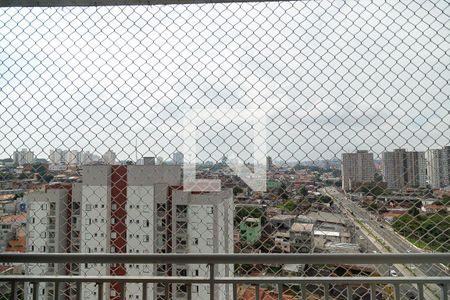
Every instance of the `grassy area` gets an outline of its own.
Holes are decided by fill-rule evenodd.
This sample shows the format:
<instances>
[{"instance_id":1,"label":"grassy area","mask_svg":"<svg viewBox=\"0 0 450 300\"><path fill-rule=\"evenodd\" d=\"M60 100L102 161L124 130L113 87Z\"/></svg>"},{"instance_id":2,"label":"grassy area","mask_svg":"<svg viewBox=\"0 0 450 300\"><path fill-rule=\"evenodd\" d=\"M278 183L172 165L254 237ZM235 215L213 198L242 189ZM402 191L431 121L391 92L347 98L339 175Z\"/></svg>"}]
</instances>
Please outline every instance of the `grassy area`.
<instances>
[{"instance_id":1,"label":"grassy area","mask_svg":"<svg viewBox=\"0 0 450 300\"><path fill-rule=\"evenodd\" d=\"M410 214L406 214L400 217L396 218L392 226L394 230L403 236L409 241L419 248L426 250L431 250L435 252L450 252L450 243L448 239L450 235L450 217L445 213L435 213L437 214L425 215L421 214L414 216Z\"/></svg>"}]
</instances>

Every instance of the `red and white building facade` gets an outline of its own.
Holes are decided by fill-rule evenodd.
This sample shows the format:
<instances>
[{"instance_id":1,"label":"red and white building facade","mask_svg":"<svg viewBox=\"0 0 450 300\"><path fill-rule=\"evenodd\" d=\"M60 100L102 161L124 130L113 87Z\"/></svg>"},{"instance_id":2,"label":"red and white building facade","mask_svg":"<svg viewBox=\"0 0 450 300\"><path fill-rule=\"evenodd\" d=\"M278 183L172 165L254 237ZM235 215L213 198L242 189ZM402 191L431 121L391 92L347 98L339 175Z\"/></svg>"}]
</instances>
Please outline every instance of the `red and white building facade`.
<instances>
[{"instance_id":1,"label":"red and white building facade","mask_svg":"<svg viewBox=\"0 0 450 300\"><path fill-rule=\"evenodd\" d=\"M84 166L82 183L49 186L45 192L37 192L26 195L29 205L27 228L27 251L39 253L65 252L70 253L233 253L233 217L234 211L232 190L228 189L217 192L183 192L181 166L164 166L144 165L140 166L106 165L96 166ZM57 266L31 264L27 265L27 274L75 274L95 276L102 275L113 275L208 276L208 268L204 265L170 265L76 264ZM126 287L126 299L140 300L142 293L142 285L129 283ZM98 299L98 288L93 284L82 284L82 300ZM165 299L165 287L148 284L148 299ZM182 285L171 285L169 294L171 299L187 299L186 288ZM121 286L117 284L105 287L103 299L118 299L121 292ZM192 286L192 299L209 299L209 290L208 286ZM58 292L61 299L75 299L76 290L75 286L62 286ZM39 294L42 299L47 299L55 294L52 284L41 284ZM231 287L218 285L216 299L231 299ZM233 276L233 266L216 266L218 276ZM32 286L27 286L26 291L27 299L31 299Z\"/></svg>"}]
</instances>

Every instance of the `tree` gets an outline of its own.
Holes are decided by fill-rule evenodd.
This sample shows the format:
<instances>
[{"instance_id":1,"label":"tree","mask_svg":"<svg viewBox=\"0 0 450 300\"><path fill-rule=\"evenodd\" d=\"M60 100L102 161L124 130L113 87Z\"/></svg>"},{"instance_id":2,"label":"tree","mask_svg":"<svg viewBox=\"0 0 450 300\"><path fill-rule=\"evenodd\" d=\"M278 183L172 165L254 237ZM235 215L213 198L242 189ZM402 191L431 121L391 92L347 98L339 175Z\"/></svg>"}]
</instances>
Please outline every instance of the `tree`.
<instances>
[{"instance_id":1,"label":"tree","mask_svg":"<svg viewBox=\"0 0 450 300\"><path fill-rule=\"evenodd\" d=\"M446 195L443 195L442 198L442 200L435 202L434 203L434 204L439 205L450 206L450 196Z\"/></svg>"},{"instance_id":2,"label":"tree","mask_svg":"<svg viewBox=\"0 0 450 300\"><path fill-rule=\"evenodd\" d=\"M304 187L306 186L302 186L299 192L300 192L301 195L306 196L308 195L308 190Z\"/></svg>"},{"instance_id":3,"label":"tree","mask_svg":"<svg viewBox=\"0 0 450 300\"><path fill-rule=\"evenodd\" d=\"M370 211L377 212L379 207L378 206L375 202L373 202L368 206L368 210Z\"/></svg>"},{"instance_id":4,"label":"tree","mask_svg":"<svg viewBox=\"0 0 450 300\"><path fill-rule=\"evenodd\" d=\"M291 212L295 210L297 208L297 204L292 200L287 200L282 204L277 207L281 209L283 209L282 210Z\"/></svg>"},{"instance_id":5,"label":"tree","mask_svg":"<svg viewBox=\"0 0 450 300\"><path fill-rule=\"evenodd\" d=\"M281 186L278 190L278 194L281 198L285 200L289 197L286 191L287 189L286 183L282 182Z\"/></svg>"},{"instance_id":6,"label":"tree","mask_svg":"<svg viewBox=\"0 0 450 300\"><path fill-rule=\"evenodd\" d=\"M241 187L237 186L236 185L233 189L233 194L235 195L239 194L243 192L243 189Z\"/></svg>"},{"instance_id":7,"label":"tree","mask_svg":"<svg viewBox=\"0 0 450 300\"><path fill-rule=\"evenodd\" d=\"M331 197L326 195L322 195L319 197L319 201L323 203L331 203L333 202Z\"/></svg>"},{"instance_id":8,"label":"tree","mask_svg":"<svg viewBox=\"0 0 450 300\"><path fill-rule=\"evenodd\" d=\"M377 173L375 173L374 177L374 181L377 182L382 182L383 180L383 178L381 174Z\"/></svg>"}]
</instances>

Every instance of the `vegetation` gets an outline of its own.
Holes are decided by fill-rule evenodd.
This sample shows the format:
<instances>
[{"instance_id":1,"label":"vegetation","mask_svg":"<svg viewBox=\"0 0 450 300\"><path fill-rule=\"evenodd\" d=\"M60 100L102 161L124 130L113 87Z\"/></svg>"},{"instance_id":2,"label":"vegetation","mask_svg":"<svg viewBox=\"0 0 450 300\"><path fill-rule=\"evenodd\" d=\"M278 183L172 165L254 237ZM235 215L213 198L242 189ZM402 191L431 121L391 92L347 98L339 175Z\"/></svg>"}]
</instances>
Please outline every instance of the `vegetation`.
<instances>
[{"instance_id":1,"label":"vegetation","mask_svg":"<svg viewBox=\"0 0 450 300\"><path fill-rule=\"evenodd\" d=\"M297 207L297 203L292 200L287 200L282 204L278 206L277 207L284 211L290 212L294 211Z\"/></svg>"},{"instance_id":2,"label":"vegetation","mask_svg":"<svg viewBox=\"0 0 450 300\"><path fill-rule=\"evenodd\" d=\"M356 191L357 192L361 192L365 194L367 196L373 196L375 197L383 195L388 195L389 193L382 183L378 182L372 182L370 183L365 183L358 187Z\"/></svg>"},{"instance_id":3,"label":"vegetation","mask_svg":"<svg viewBox=\"0 0 450 300\"><path fill-rule=\"evenodd\" d=\"M431 249L438 252L450 252L450 242L447 240L450 235L450 217L445 213L435 213L437 214L426 215L420 214L418 215L406 214L397 218L393 224L393 228L402 235L416 245L425 245Z\"/></svg>"},{"instance_id":4,"label":"vegetation","mask_svg":"<svg viewBox=\"0 0 450 300\"><path fill-rule=\"evenodd\" d=\"M446 195L443 195L441 200L434 202L435 205L439 205L450 206L450 196Z\"/></svg>"},{"instance_id":5,"label":"vegetation","mask_svg":"<svg viewBox=\"0 0 450 300\"><path fill-rule=\"evenodd\" d=\"M282 186L278 189L278 193L279 197L280 197L285 200L288 199L289 196L287 192L286 193L287 187L285 182L284 182L280 185Z\"/></svg>"},{"instance_id":6,"label":"vegetation","mask_svg":"<svg viewBox=\"0 0 450 300\"><path fill-rule=\"evenodd\" d=\"M257 218L261 218L261 223L265 222L263 210L257 207L244 206L242 207L237 207L236 209L235 224L240 224L244 218L249 217Z\"/></svg>"},{"instance_id":7,"label":"vegetation","mask_svg":"<svg viewBox=\"0 0 450 300\"><path fill-rule=\"evenodd\" d=\"M9 173L4 172L0 173L0 181L5 181L12 180L16 178L14 174L10 173Z\"/></svg>"},{"instance_id":8,"label":"vegetation","mask_svg":"<svg viewBox=\"0 0 450 300\"><path fill-rule=\"evenodd\" d=\"M308 190L304 187L306 186L302 186L300 189L300 191L299 191L301 195L306 196L308 195Z\"/></svg>"},{"instance_id":9,"label":"vegetation","mask_svg":"<svg viewBox=\"0 0 450 300\"><path fill-rule=\"evenodd\" d=\"M332 198L329 196L325 195L322 195L319 197L319 201L323 203L328 203L333 204Z\"/></svg>"},{"instance_id":10,"label":"vegetation","mask_svg":"<svg viewBox=\"0 0 450 300\"><path fill-rule=\"evenodd\" d=\"M234 187L233 188L233 194L235 195L239 194L243 192L243 189L241 187L237 186L236 186Z\"/></svg>"}]
</instances>

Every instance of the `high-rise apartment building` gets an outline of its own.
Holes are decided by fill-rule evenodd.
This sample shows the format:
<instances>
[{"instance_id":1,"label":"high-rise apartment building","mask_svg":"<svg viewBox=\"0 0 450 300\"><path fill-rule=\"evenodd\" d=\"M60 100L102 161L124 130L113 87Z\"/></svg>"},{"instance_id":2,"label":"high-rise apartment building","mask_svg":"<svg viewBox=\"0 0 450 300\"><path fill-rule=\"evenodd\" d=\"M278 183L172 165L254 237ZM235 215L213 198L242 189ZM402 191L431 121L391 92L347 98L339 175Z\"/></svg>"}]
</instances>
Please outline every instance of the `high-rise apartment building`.
<instances>
[{"instance_id":1,"label":"high-rise apartment building","mask_svg":"<svg viewBox=\"0 0 450 300\"><path fill-rule=\"evenodd\" d=\"M29 194L30 207L28 233L29 239L28 252L130 253L233 253L233 199L231 189L218 192L186 192L182 191L181 170L180 166L159 166L149 165L135 166L100 165L98 166L84 166L83 171L83 182L78 184L55 187L45 192ZM176 265L172 264L148 265L124 265L119 263L114 265L98 264L75 264L43 270L33 265L27 267L28 274L75 274L97 276L102 275L170 275L207 276L208 271L205 265ZM82 300L98 299L98 288L93 284L85 283L82 287ZM149 284L147 293L150 299L165 299L165 290L163 286ZM187 299L186 286L173 284L170 288L170 299ZM201 285L192 285L192 299L209 299L209 288ZM126 288L126 299L140 299L142 285L129 283ZM104 299L119 299L121 285L112 284L104 289ZM232 296L231 287L218 285L216 299L227 299ZM216 266L218 274L229 277L233 274L233 267L226 265ZM53 284L40 285L40 295L51 295ZM64 295L75 295L75 286L64 286ZM32 288L27 286L27 295L31 295Z\"/></svg>"},{"instance_id":2,"label":"high-rise apartment building","mask_svg":"<svg viewBox=\"0 0 450 300\"><path fill-rule=\"evenodd\" d=\"M116 153L111 150L107 150L102 156L102 159L105 164L109 164L111 165L115 164L117 159L116 154Z\"/></svg>"},{"instance_id":3,"label":"high-rise apartment building","mask_svg":"<svg viewBox=\"0 0 450 300\"><path fill-rule=\"evenodd\" d=\"M426 168L425 153L413 151L409 152L403 149L396 149L391 152L385 152L382 154L383 162L383 171L384 179L389 189L400 189L406 187L421 187L426 186Z\"/></svg>"},{"instance_id":4,"label":"high-rise apartment building","mask_svg":"<svg viewBox=\"0 0 450 300\"><path fill-rule=\"evenodd\" d=\"M176 165L182 165L184 161L184 156L182 152L181 152L178 151L173 154L173 164Z\"/></svg>"},{"instance_id":5,"label":"high-rise apartment building","mask_svg":"<svg viewBox=\"0 0 450 300\"><path fill-rule=\"evenodd\" d=\"M55 150L51 150L49 154L49 159L50 163L56 165L61 164L65 164L65 153L66 151L59 149L53 149Z\"/></svg>"},{"instance_id":6,"label":"high-rise apartment building","mask_svg":"<svg viewBox=\"0 0 450 300\"><path fill-rule=\"evenodd\" d=\"M24 148L20 151L15 151L13 154L13 158L14 164L21 165L34 163L35 159L35 157L34 152Z\"/></svg>"},{"instance_id":7,"label":"high-rise apartment building","mask_svg":"<svg viewBox=\"0 0 450 300\"><path fill-rule=\"evenodd\" d=\"M341 167L342 175L342 188L345 190L350 190L356 185L360 183L369 182L374 181L375 168L373 158L373 153L370 153L366 150L359 150L355 153L342 153L342 163Z\"/></svg>"},{"instance_id":8,"label":"high-rise apartment building","mask_svg":"<svg viewBox=\"0 0 450 300\"><path fill-rule=\"evenodd\" d=\"M449 167L450 151L450 147L445 147L442 149L431 149L426 151L427 170L427 174L429 182L430 187L436 189L448 186L450 183Z\"/></svg>"}]
</instances>

